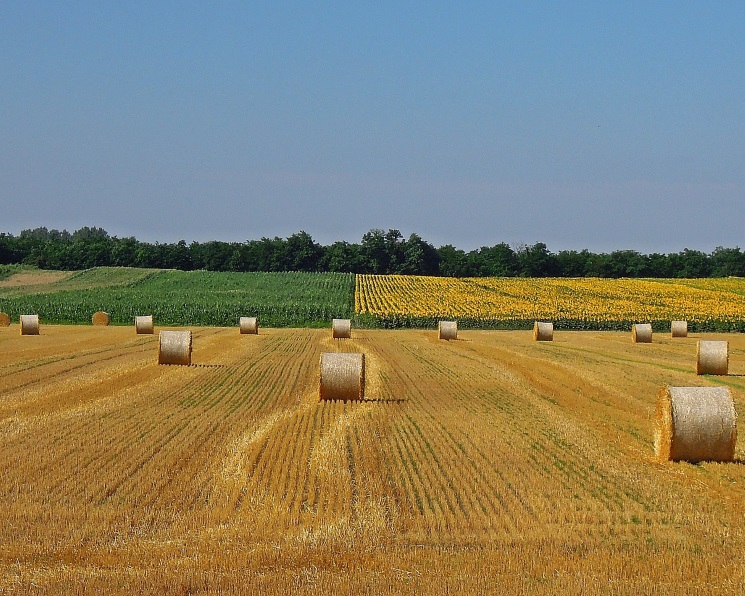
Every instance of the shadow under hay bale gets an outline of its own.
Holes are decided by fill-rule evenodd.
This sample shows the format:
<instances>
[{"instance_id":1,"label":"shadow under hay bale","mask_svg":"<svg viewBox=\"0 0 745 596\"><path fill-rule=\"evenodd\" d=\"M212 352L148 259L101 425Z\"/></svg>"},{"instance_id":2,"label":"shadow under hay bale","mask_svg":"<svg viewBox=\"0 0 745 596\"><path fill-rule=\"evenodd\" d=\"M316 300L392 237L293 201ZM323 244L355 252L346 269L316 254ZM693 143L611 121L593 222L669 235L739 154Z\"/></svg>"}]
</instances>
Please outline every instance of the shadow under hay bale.
<instances>
[{"instance_id":1,"label":"shadow under hay bale","mask_svg":"<svg viewBox=\"0 0 745 596\"><path fill-rule=\"evenodd\" d=\"M697 343L697 358L696 373L699 375L705 374L716 375L728 375L729 347L728 341L708 340L699 340Z\"/></svg>"},{"instance_id":2,"label":"shadow under hay bale","mask_svg":"<svg viewBox=\"0 0 745 596\"><path fill-rule=\"evenodd\" d=\"M34 314L35 315L20 315L20 335L39 335L40 329L39 316Z\"/></svg>"},{"instance_id":3,"label":"shadow under hay bale","mask_svg":"<svg viewBox=\"0 0 745 596\"><path fill-rule=\"evenodd\" d=\"M154 330L153 315L148 315L146 316L135 316L135 326L136 334L153 334Z\"/></svg>"},{"instance_id":4,"label":"shadow under hay bale","mask_svg":"<svg viewBox=\"0 0 745 596\"><path fill-rule=\"evenodd\" d=\"M671 321L671 338L684 338L688 336L688 321Z\"/></svg>"},{"instance_id":5,"label":"shadow under hay bale","mask_svg":"<svg viewBox=\"0 0 745 596\"><path fill-rule=\"evenodd\" d=\"M652 325L648 323L643 324L634 324L632 327L632 343L652 343Z\"/></svg>"},{"instance_id":6,"label":"shadow under hay bale","mask_svg":"<svg viewBox=\"0 0 745 596\"><path fill-rule=\"evenodd\" d=\"M552 322L542 322L536 321L534 324L533 333L533 337L534 341L553 341L553 335L554 327Z\"/></svg>"},{"instance_id":7,"label":"shadow under hay bale","mask_svg":"<svg viewBox=\"0 0 745 596\"><path fill-rule=\"evenodd\" d=\"M439 321L438 326L438 339L443 340L458 340L458 326L457 321Z\"/></svg>"},{"instance_id":8,"label":"shadow under hay bale","mask_svg":"<svg viewBox=\"0 0 745 596\"><path fill-rule=\"evenodd\" d=\"M332 319L332 339L347 339L351 338L351 319Z\"/></svg>"},{"instance_id":9,"label":"shadow under hay bale","mask_svg":"<svg viewBox=\"0 0 745 596\"><path fill-rule=\"evenodd\" d=\"M110 323L110 315L103 311L99 311L94 313L92 317L92 325L97 326L108 326Z\"/></svg>"},{"instance_id":10,"label":"shadow under hay bale","mask_svg":"<svg viewBox=\"0 0 745 596\"><path fill-rule=\"evenodd\" d=\"M658 395L656 410L654 443L657 457L662 461L685 461L693 463L703 461L730 462L734 460L735 448L737 438L736 421L737 417L731 391L726 387L662 387Z\"/></svg>"},{"instance_id":11,"label":"shadow under hay bale","mask_svg":"<svg viewBox=\"0 0 745 596\"><path fill-rule=\"evenodd\" d=\"M258 334L258 321L256 317L240 317L239 322L239 326L240 334Z\"/></svg>"},{"instance_id":12,"label":"shadow under hay bale","mask_svg":"<svg viewBox=\"0 0 745 596\"><path fill-rule=\"evenodd\" d=\"M192 343L192 331L160 331L159 337L158 364L183 365L191 365Z\"/></svg>"},{"instance_id":13,"label":"shadow under hay bale","mask_svg":"<svg viewBox=\"0 0 745 596\"><path fill-rule=\"evenodd\" d=\"M5 313L0 313L0 327L6 327L10 325L10 317Z\"/></svg>"},{"instance_id":14,"label":"shadow under hay bale","mask_svg":"<svg viewBox=\"0 0 745 596\"><path fill-rule=\"evenodd\" d=\"M323 352L320 358L319 400L364 400L365 388L365 353L335 353Z\"/></svg>"}]
</instances>

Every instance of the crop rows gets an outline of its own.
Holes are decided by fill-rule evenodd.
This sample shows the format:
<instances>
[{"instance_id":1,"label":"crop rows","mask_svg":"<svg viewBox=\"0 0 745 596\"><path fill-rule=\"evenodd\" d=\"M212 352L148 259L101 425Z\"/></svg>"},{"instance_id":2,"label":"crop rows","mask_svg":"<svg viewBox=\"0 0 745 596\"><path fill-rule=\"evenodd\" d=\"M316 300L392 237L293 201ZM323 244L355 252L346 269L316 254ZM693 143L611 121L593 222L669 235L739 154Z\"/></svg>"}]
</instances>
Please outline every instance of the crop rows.
<instances>
[{"instance_id":1,"label":"crop rows","mask_svg":"<svg viewBox=\"0 0 745 596\"><path fill-rule=\"evenodd\" d=\"M262 326L277 327L321 326L333 318L349 318L352 314L353 276L344 274L282 273L229 273L140 270L120 270L114 269L92 270L76 274L60 282L43 287L41 291L30 285L23 293L13 288L3 288L0 294L0 311L5 312L15 321L20 314L38 313L43 323L81 324L90 322L93 313L100 310L109 312L113 324L131 324L136 315L151 314L159 325L236 326L239 316L257 316Z\"/></svg>"},{"instance_id":2,"label":"crop rows","mask_svg":"<svg viewBox=\"0 0 745 596\"><path fill-rule=\"evenodd\" d=\"M522 278L482 278L464 279L405 276L358 275L356 279L355 310L359 315L374 317L382 327L435 327L439 319L457 319L461 328L504 328L523 329L531 327L536 320L553 321L557 329L627 330L633 322L651 322L657 330L669 329L670 320L688 320L691 330L745 331L745 280L739 278L694 280Z\"/></svg>"},{"instance_id":3,"label":"crop rows","mask_svg":"<svg viewBox=\"0 0 745 596\"><path fill-rule=\"evenodd\" d=\"M439 342L434 331L355 330L351 340L331 340L329 329L268 329L256 336L240 336L236 329L205 327L194 331L193 366L157 366L155 337L136 336L128 327L44 326L40 336L22 337L7 328L0 332L0 589L39 589L61 593L79 589L174 593L254 590L269 593L308 591L452 592L504 591L599 592L727 592L745 580L740 558L745 546L745 472L739 464L658 464L653 459L651 418L658 386L725 383L733 389L738 410L745 408L745 339L731 335L731 376L698 378L693 371L696 338L632 345L626 332L558 332L551 344L537 344L528 332L463 331L459 341ZM362 402L318 402L318 362L322 351L363 351L367 356L367 399ZM742 439L735 455L745 458Z\"/></svg>"}]
</instances>

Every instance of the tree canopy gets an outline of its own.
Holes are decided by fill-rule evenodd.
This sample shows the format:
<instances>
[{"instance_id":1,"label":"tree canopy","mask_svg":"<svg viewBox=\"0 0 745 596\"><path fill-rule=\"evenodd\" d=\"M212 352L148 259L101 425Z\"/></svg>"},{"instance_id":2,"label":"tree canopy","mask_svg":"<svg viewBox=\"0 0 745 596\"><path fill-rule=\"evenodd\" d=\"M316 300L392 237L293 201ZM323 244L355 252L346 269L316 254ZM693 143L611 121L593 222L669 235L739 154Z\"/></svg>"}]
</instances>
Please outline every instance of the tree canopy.
<instances>
[{"instance_id":1,"label":"tree canopy","mask_svg":"<svg viewBox=\"0 0 745 596\"><path fill-rule=\"evenodd\" d=\"M45 269L77 270L100 266L125 266L220 271L320 271L383 274L430 275L461 277L508 276L541 277L674 277L685 278L745 276L745 254L739 247L729 248L719 247L709 254L690 249L668 254L644 254L631 250L619 250L608 253L568 250L552 253L543 242L514 247L502 242L467 252L449 244L436 248L414 232L406 239L398 229L372 229L365 233L358 244L339 241L327 246L320 245L304 230L285 238L276 237L240 242L211 241L207 242L146 243L131 237L120 238L109 235L103 228L85 227L71 232L42 228L24 230L18 235L0 232L0 264L26 264Z\"/></svg>"}]
</instances>

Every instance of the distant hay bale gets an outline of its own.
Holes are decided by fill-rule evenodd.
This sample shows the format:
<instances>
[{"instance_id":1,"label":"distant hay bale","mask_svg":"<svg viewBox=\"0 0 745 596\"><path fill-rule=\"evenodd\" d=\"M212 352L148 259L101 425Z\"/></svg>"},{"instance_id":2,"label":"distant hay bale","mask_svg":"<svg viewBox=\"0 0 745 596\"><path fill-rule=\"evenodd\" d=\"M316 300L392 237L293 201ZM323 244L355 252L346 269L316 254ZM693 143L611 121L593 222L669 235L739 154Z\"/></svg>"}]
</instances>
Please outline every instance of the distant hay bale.
<instances>
[{"instance_id":1,"label":"distant hay bale","mask_svg":"<svg viewBox=\"0 0 745 596\"><path fill-rule=\"evenodd\" d=\"M439 321L438 326L438 339L445 340L457 340L458 330L458 326L457 321Z\"/></svg>"},{"instance_id":2,"label":"distant hay bale","mask_svg":"<svg viewBox=\"0 0 745 596\"><path fill-rule=\"evenodd\" d=\"M697 366L696 371L698 375L706 374L717 375L728 375L728 341L701 340L697 342Z\"/></svg>"},{"instance_id":3,"label":"distant hay bale","mask_svg":"<svg viewBox=\"0 0 745 596\"><path fill-rule=\"evenodd\" d=\"M687 461L693 463L701 461L729 462L734 459L737 436L736 423L737 416L731 392L728 387L662 387L658 395L655 424L655 452L661 461Z\"/></svg>"},{"instance_id":4,"label":"distant hay bale","mask_svg":"<svg viewBox=\"0 0 745 596\"><path fill-rule=\"evenodd\" d=\"M634 324L632 327L632 343L652 343L652 326L648 323L643 324Z\"/></svg>"},{"instance_id":5,"label":"distant hay bale","mask_svg":"<svg viewBox=\"0 0 745 596\"><path fill-rule=\"evenodd\" d=\"M153 334L154 332L153 315L148 315L146 316L135 316L135 329L137 334Z\"/></svg>"},{"instance_id":6,"label":"distant hay bale","mask_svg":"<svg viewBox=\"0 0 745 596\"><path fill-rule=\"evenodd\" d=\"M671 321L671 337L676 338L687 337L688 333L688 321Z\"/></svg>"},{"instance_id":7,"label":"distant hay bale","mask_svg":"<svg viewBox=\"0 0 745 596\"><path fill-rule=\"evenodd\" d=\"M320 362L320 375L319 394L320 400L364 400L365 386L365 353L321 353Z\"/></svg>"},{"instance_id":8,"label":"distant hay bale","mask_svg":"<svg viewBox=\"0 0 745 596\"><path fill-rule=\"evenodd\" d=\"M159 337L158 364L187 365L191 365L192 341L192 331L160 331Z\"/></svg>"},{"instance_id":9,"label":"distant hay bale","mask_svg":"<svg viewBox=\"0 0 745 596\"><path fill-rule=\"evenodd\" d=\"M35 314L31 315L20 315L20 335L39 335L39 330L40 326L39 321L39 316Z\"/></svg>"},{"instance_id":10,"label":"distant hay bale","mask_svg":"<svg viewBox=\"0 0 745 596\"><path fill-rule=\"evenodd\" d=\"M6 327L10 325L10 317L5 313L1 313L0 311L0 327L6 326L4 327Z\"/></svg>"},{"instance_id":11,"label":"distant hay bale","mask_svg":"<svg viewBox=\"0 0 745 596\"><path fill-rule=\"evenodd\" d=\"M534 341L553 341L553 322L541 322L537 321L534 323L533 336Z\"/></svg>"},{"instance_id":12,"label":"distant hay bale","mask_svg":"<svg viewBox=\"0 0 745 596\"><path fill-rule=\"evenodd\" d=\"M239 326L240 334L258 334L258 321L256 317L240 317L239 322Z\"/></svg>"},{"instance_id":13,"label":"distant hay bale","mask_svg":"<svg viewBox=\"0 0 745 596\"><path fill-rule=\"evenodd\" d=\"M94 313L92 317L92 324L98 326L108 326L110 323L110 315L103 311L99 311Z\"/></svg>"},{"instance_id":14,"label":"distant hay bale","mask_svg":"<svg viewBox=\"0 0 745 596\"><path fill-rule=\"evenodd\" d=\"M332 320L332 338L337 339L347 338L351 338L351 319L336 319L336 318Z\"/></svg>"}]
</instances>

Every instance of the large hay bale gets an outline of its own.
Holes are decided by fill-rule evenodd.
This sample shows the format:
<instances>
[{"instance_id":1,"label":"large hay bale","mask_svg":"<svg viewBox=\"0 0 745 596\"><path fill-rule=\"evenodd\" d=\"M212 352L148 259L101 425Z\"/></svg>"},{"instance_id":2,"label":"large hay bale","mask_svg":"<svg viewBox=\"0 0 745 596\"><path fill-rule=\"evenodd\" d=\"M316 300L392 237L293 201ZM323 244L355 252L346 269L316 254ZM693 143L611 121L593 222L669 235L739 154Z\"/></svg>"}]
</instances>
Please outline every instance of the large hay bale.
<instances>
[{"instance_id":1,"label":"large hay bale","mask_svg":"<svg viewBox=\"0 0 745 596\"><path fill-rule=\"evenodd\" d=\"M365 386L365 353L321 353L320 362L320 373L319 394L320 400L364 400Z\"/></svg>"},{"instance_id":2,"label":"large hay bale","mask_svg":"<svg viewBox=\"0 0 745 596\"><path fill-rule=\"evenodd\" d=\"M0 327L6 327L10 325L10 317L5 313L0 312Z\"/></svg>"},{"instance_id":3,"label":"large hay bale","mask_svg":"<svg viewBox=\"0 0 745 596\"><path fill-rule=\"evenodd\" d=\"M697 341L697 364L696 371L698 375L706 374L717 375L728 375L728 341L702 340Z\"/></svg>"},{"instance_id":4,"label":"large hay bale","mask_svg":"<svg viewBox=\"0 0 745 596\"><path fill-rule=\"evenodd\" d=\"M445 340L457 340L458 330L458 326L457 321L439 321L438 326L438 339Z\"/></svg>"},{"instance_id":5,"label":"large hay bale","mask_svg":"<svg viewBox=\"0 0 745 596\"><path fill-rule=\"evenodd\" d=\"M39 335L39 331L40 325L39 320L39 316L35 314L30 315L20 315L20 335Z\"/></svg>"},{"instance_id":6,"label":"large hay bale","mask_svg":"<svg viewBox=\"0 0 745 596\"><path fill-rule=\"evenodd\" d=\"M687 321L671 321L671 337L676 338L687 337L688 333L688 325Z\"/></svg>"},{"instance_id":7,"label":"large hay bale","mask_svg":"<svg viewBox=\"0 0 745 596\"><path fill-rule=\"evenodd\" d=\"M256 317L240 317L239 322L239 328L240 334L258 334L258 321Z\"/></svg>"},{"instance_id":8,"label":"large hay bale","mask_svg":"<svg viewBox=\"0 0 745 596\"><path fill-rule=\"evenodd\" d=\"M159 337L158 364L191 365L192 341L192 331L160 331Z\"/></svg>"},{"instance_id":9,"label":"large hay bale","mask_svg":"<svg viewBox=\"0 0 745 596\"><path fill-rule=\"evenodd\" d=\"M153 315L148 315L146 316L135 316L135 329L137 334L153 334L154 330Z\"/></svg>"},{"instance_id":10,"label":"large hay bale","mask_svg":"<svg viewBox=\"0 0 745 596\"><path fill-rule=\"evenodd\" d=\"M632 327L632 343L652 343L652 326L648 323L643 324L634 324Z\"/></svg>"},{"instance_id":11,"label":"large hay bale","mask_svg":"<svg viewBox=\"0 0 745 596\"><path fill-rule=\"evenodd\" d=\"M110 323L110 315L103 311L99 311L94 313L92 317L92 324L96 326L108 326Z\"/></svg>"},{"instance_id":12,"label":"large hay bale","mask_svg":"<svg viewBox=\"0 0 745 596\"><path fill-rule=\"evenodd\" d=\"M686 461L694 463L701 461L714 461L725 462L734 460L735 447L737 438L736 423L737 417L731 392L728 387L662 387L658 395L655 424L655 450L659 459L665 461Z\"/></svg>"},{"instance_id":13,"label":"large hay bale","mask_svg":"<svg viewBox=\"0 0 745 596\"><path fill-rule=\"evenodd\" d=\"M541 322L537 321L534 323L533 336L534 341L553 341L553 322Z\"/></svg>"},{"instance_id":14,"label":"large hay bale","mask_svg":"<svg viewBox=\"0 0 745 596\"><path fill-rule=\"evenodd\" d=\"M332 338L337 339L347 338L351 338L351 319L336 319L336 318L332 320Z\"/></svg>"}]
</instances>

